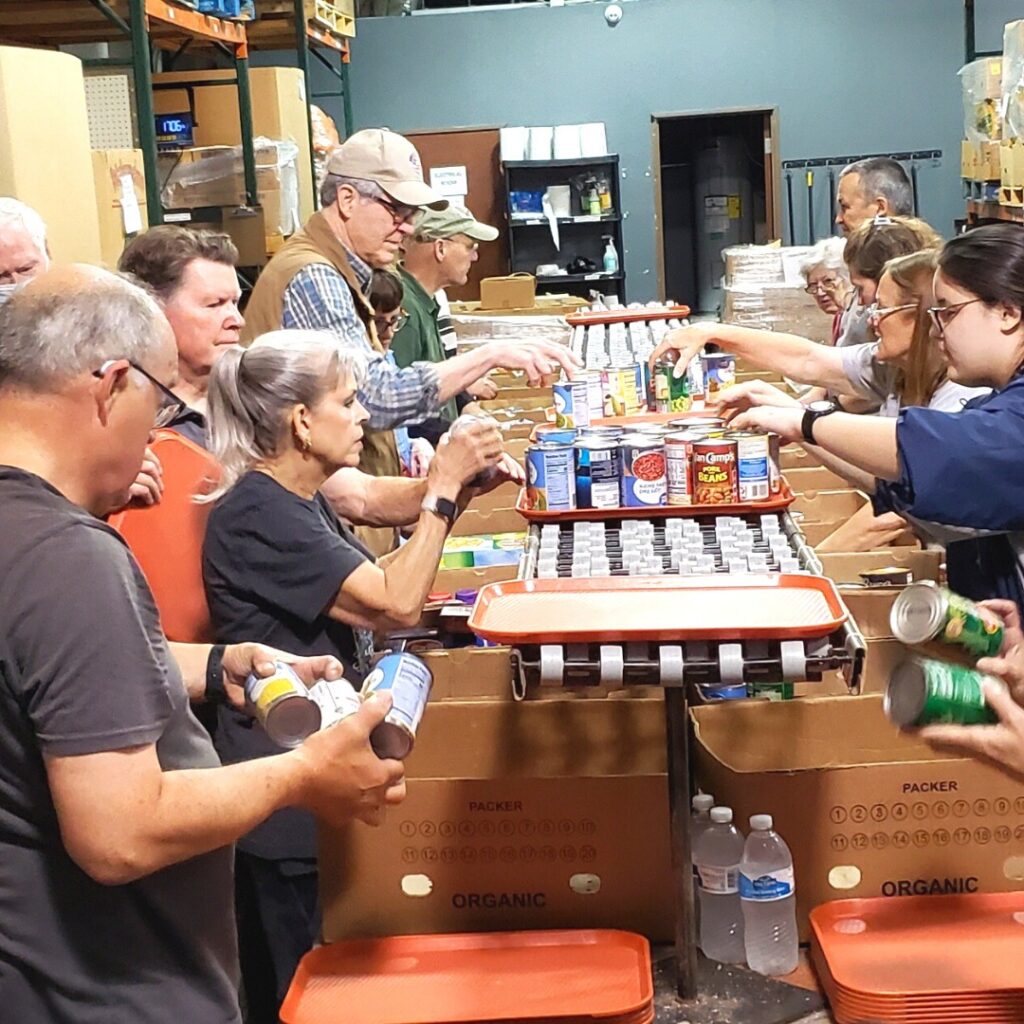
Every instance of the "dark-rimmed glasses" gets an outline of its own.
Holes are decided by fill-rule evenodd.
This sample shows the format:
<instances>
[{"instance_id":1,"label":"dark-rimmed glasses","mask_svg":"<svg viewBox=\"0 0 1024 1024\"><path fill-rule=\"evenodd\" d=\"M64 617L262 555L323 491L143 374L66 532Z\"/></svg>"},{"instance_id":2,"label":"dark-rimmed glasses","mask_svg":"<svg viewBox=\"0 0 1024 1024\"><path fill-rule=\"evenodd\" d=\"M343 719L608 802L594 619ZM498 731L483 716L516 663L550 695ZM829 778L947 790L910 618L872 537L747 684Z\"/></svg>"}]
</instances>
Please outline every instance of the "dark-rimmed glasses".
<instances>
[{"instance_id":1,"label":"dark-rimmed glasses","mask_svg":"<svg viewBox=\"0 0 1024 1024\"><path fill-rule=\"evenodd\" d=\"M419 211L419 207L408 206L403 204L395 204L383 197L374 195L371 199L382 206L387 210L391 217L395 226L408 223L412 221Z\"/></svg>"},{"instance_id":2,"label":"dark-rimmed glasses","mask_svg":"<svg viewBox=\"0 0 1024 1024\"><path fill-rule=\"evenodd\" d=\"M938 336L943 336L947 326L963 308L971 304L984 301L981 297L946 306L929 307L928 312L933 327Z\"/></svg>"},{"instance_id":3,"label":"dark-rimmed glasses","mask_svg":"<svg viewBox=\"0 0 1024 1024\"><path fill-rule=\"evenodd\" d=\"M187 407L187 403L174 394L169 388L147 371L139 364L131 360L125 360L130 367L144 376L157 390L160 401L154 419L154 428L158 429L167 426L183 413ZM92 372L94 377L101 378L117 360L108 360L97 370Z\"/></svg>"}]
</instances>

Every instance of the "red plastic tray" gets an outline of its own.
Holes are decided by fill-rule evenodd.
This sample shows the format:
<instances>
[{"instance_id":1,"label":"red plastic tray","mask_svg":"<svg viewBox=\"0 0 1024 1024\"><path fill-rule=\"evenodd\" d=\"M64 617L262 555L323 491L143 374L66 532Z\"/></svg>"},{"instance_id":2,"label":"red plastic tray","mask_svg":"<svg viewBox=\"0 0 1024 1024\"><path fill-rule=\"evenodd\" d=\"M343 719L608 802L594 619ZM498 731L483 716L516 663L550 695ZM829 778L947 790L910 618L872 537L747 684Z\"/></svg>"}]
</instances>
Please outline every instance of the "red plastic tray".
<instances>
[{"instance_id":1,"label":"red plastic tray","mask_svg":"<svg viewBox=\"0 0 1024 1024\"><path fill-rule=\"evenodd\" d=\"M684 319L690 316L691 308L685 305L677 305L635 309L593 311L573 314L566 317L567 323L573 327L603 324L672 319Z\"/></svg>"},{"instance_id":2,"label":"red plastic tray","mask_svg":"<svg viewBox=\"0 0 1024 1024\"><path fill-rule=\"evenodd\" d=\"M549 523L619 519L631 519L690 518L709 515L735 515L765 513L783 511L795 501L796 497L783 477L780 494L762 502L721 504L669 505L634 507L621 507L604 509L580 508L569 510L535 510L528 507L525 488L521 488L515 508L528 522Z\"/></svg>"},{"instance_id":3,"label":"red plastic tray","mask_svg":"<svg viewBox=\"0 0 1024 1024\"><path fill-rule=\"evenodd\" d=\"M760 574L743 576L641 577L580 578L518 580L488 585L480 591L468 623L472 631L500 644L519 644L752 639L805 639L828 635L844 623L848 615L830 578L783 574Z\"/></svg>"},{"instance_id":4,"label":"red plastic tray","mask_svg":"<svg viewBox=\"0 0 1024 1024\"><path fill-rule=\"evenodd\" d=\"M302 958L280 1013L283 1024L469 1024L473 1022L558 1022L562 1024L640 1024L653 1019L653 986L649 942L640 935L608 929L410 936L340 942L315 949Z\"/></svg>"}]
</instances>

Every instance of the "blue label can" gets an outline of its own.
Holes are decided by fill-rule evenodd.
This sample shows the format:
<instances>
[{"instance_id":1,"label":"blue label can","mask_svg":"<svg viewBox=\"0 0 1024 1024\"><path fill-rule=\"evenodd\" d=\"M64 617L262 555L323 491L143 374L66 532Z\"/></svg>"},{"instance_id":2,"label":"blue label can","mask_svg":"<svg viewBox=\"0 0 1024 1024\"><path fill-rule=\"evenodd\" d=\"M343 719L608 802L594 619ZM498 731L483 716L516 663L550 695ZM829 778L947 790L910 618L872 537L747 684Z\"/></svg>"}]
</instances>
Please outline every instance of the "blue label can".
<instances>
[{"instance_id":1,"label":"blue label can","mask_svg":"<svg viewBox=\"0 0 1024 1024\"><path fill-rule=\"evenodd\" d=\"M379 691L391 691L393 704L384 721L376 727L370 737L371 746L380 758L404 759L412 750L418 728L426 706L433 680L431 671L421 659L406 653L384 655L364 680L361 692L364 700Z\"/></svg>"},{"instance_id":2,"label":"blue label can","mask_svg":"<svg viewBox=\"0 0 1024 1024\"><path fill-rule=\"evenodd\" d=\"M589 426L591 417L587 382L579 380L557 382L553 387L553 399L556 426L563 428L576 428Z\"/></svg>"},{"instance_id":3,"label":"blue label can","mask_svg":"<svg viewBox=\"0 0 1024 1024\"><path fill-rule=\"evenodd\" d=\"M574 446L567 444L541 443L529 447L526 452L527 496L529 508L540 511L568 511L576 508Z\"/></svg>"},{"instance_id":4,"label":"blue label can","mask_svg":"<svg viewBox=\"0 0 1024 1024\"><path fill-rule=\"evenodd\" d=\"M666 468L663 442L660 438L638 434L629 434L622 439L621 446L622 469L621 488L621 504L626 507L644 507L666 505L667 495Z\"/></svg>"},{"instance_id":5,"label":"blue label can","mask_svg":"<svg viewBox=\"0 0 1024 1024\"><path fill-rule=\"evenodd\" d=\"M585 437L576 441L576 499L578 508L619 508L622 471L621 452L618 442L594 437Z\"/></svg>"},{"instance_id":6,"label":"blue label can","mask_svg":"<svg viewBox=\"0 0 1024 1024\"><path fill-rule=\"evenodd\" d=\"M566 428L546 425L544 426L538 426L535 431L535 437L537 442L547 442L561 444L572 444L576 439L578 431L574 428Z\"/></svg>"}]
</instances>

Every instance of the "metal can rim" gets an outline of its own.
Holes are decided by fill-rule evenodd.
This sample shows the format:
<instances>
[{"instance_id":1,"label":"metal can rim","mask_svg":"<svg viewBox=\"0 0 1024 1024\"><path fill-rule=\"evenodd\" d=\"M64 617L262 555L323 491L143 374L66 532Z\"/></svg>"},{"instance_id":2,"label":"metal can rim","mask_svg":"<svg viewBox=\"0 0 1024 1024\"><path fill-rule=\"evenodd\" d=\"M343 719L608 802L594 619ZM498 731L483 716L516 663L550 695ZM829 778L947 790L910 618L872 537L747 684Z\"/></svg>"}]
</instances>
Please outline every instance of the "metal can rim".
<instances>
[{"instance_id":1,"label":"metal can rim","mask_svg":"<svg viewBox=\"0 0 1024 1024\"><path fill-rule=\"evenodd\" d=\"M890 625L894 636L903 643L910 644L924 643L933 639L941 632L949 607L948 597L938 585L931 581L924 580L911 583L899 594L893 604L890 615ZM923 612L927 613L923 620L916 619Z\"/></svg>"}]
</instances>

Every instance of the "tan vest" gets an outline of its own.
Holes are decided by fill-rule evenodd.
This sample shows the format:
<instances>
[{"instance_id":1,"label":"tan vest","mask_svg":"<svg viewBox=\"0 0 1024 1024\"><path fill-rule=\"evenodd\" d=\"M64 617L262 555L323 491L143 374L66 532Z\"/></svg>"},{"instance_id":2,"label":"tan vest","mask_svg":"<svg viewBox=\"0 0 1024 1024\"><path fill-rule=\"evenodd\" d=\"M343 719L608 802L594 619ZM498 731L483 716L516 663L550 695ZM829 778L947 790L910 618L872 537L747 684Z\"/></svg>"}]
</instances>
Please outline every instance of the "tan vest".
<instances>
[{"instance_id":1,"label":"tan vest","mask_svg":"<svg viewBox=\"0 0 1024 1024\"><path fill-rule=\"evenodd\" d=\"M245 310L245 325L242 331L243 343L248 344L259 335L282 328L284 294L295 275L309 265L320 264L331 266L343 277L350 289L357 313L365 328L370 345L375 351L383 354L384 350L377 337L371 308L342 245L322 213L317 211L304 227L289 238L261 272ZM366 430L359 468L372 476L401 476L401 466L393 430ZM397 534L393 528L356 527L357 536L378 557L397 547Z\"/></svg>"}]
</instances>

